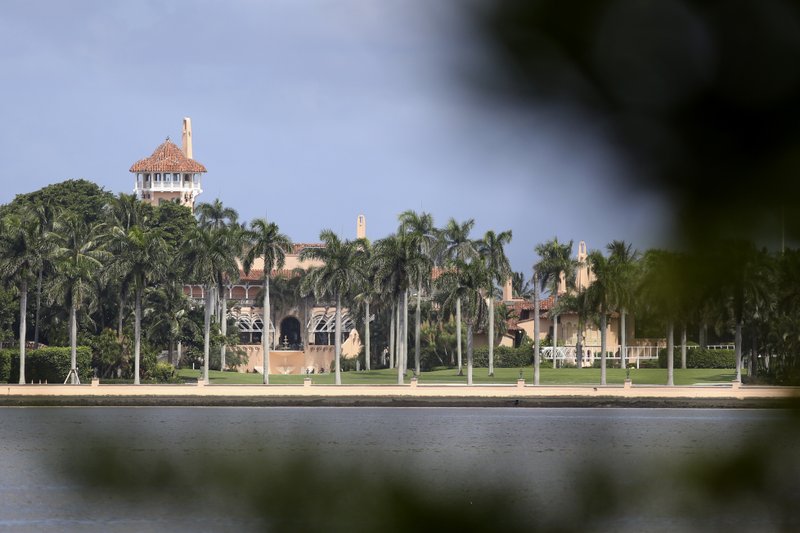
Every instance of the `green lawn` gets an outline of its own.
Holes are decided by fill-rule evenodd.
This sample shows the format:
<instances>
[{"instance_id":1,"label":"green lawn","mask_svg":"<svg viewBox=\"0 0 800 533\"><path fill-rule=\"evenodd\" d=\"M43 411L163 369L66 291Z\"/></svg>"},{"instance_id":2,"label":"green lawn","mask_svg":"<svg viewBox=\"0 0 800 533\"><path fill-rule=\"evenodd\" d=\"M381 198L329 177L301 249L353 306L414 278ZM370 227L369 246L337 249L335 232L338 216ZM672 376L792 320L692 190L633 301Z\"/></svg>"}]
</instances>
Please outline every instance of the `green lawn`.
<instances>
[{"instance_id":1,"label":"green lawn","mask_svg":"<svg viewBox=\"0 0 800 533\"><path fill-rule=\"evenodd\" d=\"M555 369L542 367L540 381L542 385L553 385L598 384L600 380L600 369ZM727 369L675 369L674 380L676 385L686 385L710 383L730 383L735 376L735 371ZM397 384L397 370L382 369L368 372L342 372L342 384ZM487 368L476 368L473 375L475 383L488 384L504 384L515 383L519 375L519 368L496 368L494 377L489 378ZM246 374L234 372L209 371L209 377L212 384L261 384L263 377L259 374ZM423 372L420 377L420 383L459 383L466 384L466 375L458 376L455 369L438 369L428 372ZM666 384L667 369L632 369L631 378L634 384ZM305 376L301 375L270 375L270 384L301 384ZM625 369L607 369L607 384L622 384L625 378ZM334 380L333 373L311 375L313 384L333 384ZM183 369L178 371L180 377L188 381L196 380L200 374L199 370ZM526 368L522 374L527 383L533 383L533 368ZM410 380L410 371L405 383Z\"/></svg>"}]
</instances>

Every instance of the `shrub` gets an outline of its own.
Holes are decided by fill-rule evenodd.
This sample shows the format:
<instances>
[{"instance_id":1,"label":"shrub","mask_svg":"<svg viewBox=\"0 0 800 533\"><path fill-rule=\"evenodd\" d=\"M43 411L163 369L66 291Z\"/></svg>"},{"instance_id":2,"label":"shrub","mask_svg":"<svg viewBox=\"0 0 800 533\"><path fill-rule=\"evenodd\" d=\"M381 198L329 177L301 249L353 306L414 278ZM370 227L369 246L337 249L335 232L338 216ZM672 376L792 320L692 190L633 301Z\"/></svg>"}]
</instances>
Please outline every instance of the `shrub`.
<instances>
[{"instance_id":1,"label":"shrub","mask_svg":"<svg viewBox=\"0 0 800 533\"><path fill-rule=\"evenodd\" d=\"M63 383L70 370L71 351L69 347L46 347L38 349L26 351L26 366L25 373L27 381L55 383ZM92 359L92 353L90 348L85 346L77 346L76 361L79 377L82 382L87 382L91 379L92 373L91 363ZM10 351L12 355L10 376L19 375L19 351L15 349Z\"/></svg>"},{"instance_id":2,"label":"shrub","mask_svg":"<svg viewBox=\"0 0 800 533\"><path fill-rule=\"evenodd\" d=\"M531 346L523 345L517 348L502 346L495 347L494 352L494 366L498 368L519 368L533 365L533 349ZM473 366L478 367L488 367L488 347L480 347L474 349L473 356Z\"/></svg>"},{"instance_id":3,"label":"shrub","mask_svg":"<svg viewBox=\"0 0 800 533\"><path fill-rule=\"evenodd\" d=\"M639 368L659 368L659 360L655 359L643 359L639 360Z\"/></svg>"},{"instance_id":4,"label":"shrub","mask_svg":"<svg viewBox=\"0 0 800 533\"><path fill-rule=\"evenodd\" d=\"M692 349L687 349L687 368L709 368L728 369L735 368L736 364L735 359L735 352L732 350L714 350L702 348L696 348ZM660 368L667 368L667 350L664 348L659 351L658 360ZM675 347L673 356L675 367L680 367L681 355L680 347Z\"/></svg>"},{"instance_id":5,"label":"shrub","mask_svg":"<svg viewBox=\"0 0 800 533\"><path fill-rule=\"evenodd\" d=\"M11 381L11 367L12 355L15 351L11 349L2 349L0 352L0 382L7 383Z\"/></svg>"},{"instance_id":6,"label":"shrub","mask_svg":"<svg viewBox=\"0 0 800 533\"><path fill-rule=\"evenodd\" d=\"M149 380L158 383L175 383L179 381L176 374L175 369L172 365L168 363L158 362L150 369L147 378Z\"/></svg>"}]
</instances>

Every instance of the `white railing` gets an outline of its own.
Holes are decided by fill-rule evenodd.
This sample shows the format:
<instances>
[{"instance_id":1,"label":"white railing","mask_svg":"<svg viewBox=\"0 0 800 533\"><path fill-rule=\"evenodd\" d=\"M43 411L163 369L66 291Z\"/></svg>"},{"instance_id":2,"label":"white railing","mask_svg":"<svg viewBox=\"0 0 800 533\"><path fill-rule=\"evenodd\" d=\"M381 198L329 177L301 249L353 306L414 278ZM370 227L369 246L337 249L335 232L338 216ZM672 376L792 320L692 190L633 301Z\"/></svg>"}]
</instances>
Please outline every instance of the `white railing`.
<instances>
[{"instance_id":1,"label":"white railing","mask_svg":"<svg viewBox=\"0 0 800 533\"><path fill-rule=\"evenodd\" d=\"M541 359L552 361L555 356L557 367L560 361L563 367L564 364L577 364L577 351L575 346L560 346L555 349L552 347L541 347ZM627 361L630 363L635 363L638 369L640 360L653 360L658 358L658 352L661 347L653 345L646 346L628 346L626 351L627 353ZM582 348L582 352L581 364L585 367L589 367L593 365L595 360L600 358L601 346L585 345ZM612 360L620 360L620 355L619 351L613 351L607 350L607 359Z\"/></svg>"}]
</instances>

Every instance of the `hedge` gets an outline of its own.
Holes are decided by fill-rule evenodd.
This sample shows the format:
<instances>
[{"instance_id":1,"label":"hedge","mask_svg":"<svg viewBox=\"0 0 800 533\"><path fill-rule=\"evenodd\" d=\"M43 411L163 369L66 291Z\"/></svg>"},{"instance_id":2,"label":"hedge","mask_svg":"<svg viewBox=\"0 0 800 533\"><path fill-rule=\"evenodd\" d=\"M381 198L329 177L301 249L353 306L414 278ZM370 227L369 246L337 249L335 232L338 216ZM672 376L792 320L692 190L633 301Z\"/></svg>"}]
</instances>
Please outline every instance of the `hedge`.
<instances>
[{"instance_id":1,"label":"hedge","mask_svg":"<svg viewBox=\"0 0 800 533\"><path fill-rule=\"evenodd\" d=\"M735 354L734 350L714 350L703 348L695 348L691 349L687 349L687 368L712 368L731 369L736 367ZM667 368L667 351L665 347L659 350L658 360L660 368ZM681 364L681 351L680 347L675 347L674 352L674 365L677 369Z\"/></svg>"},{"instance_id":2,"label":"hedge","mask_svg":"<svg viewBox=\"0 0 800 533\"><path fill-rule=\"evenodd\" d=\"M15 350L9 349L2 349L0 352L0 383L7 383L11 381L11 368L12 352Z\"/></svg>"},{"instance_id":3,"label":"hedge","mask_svg":"<svg viewBox=\"0 0 800 533\"><path fill-rule=\"evenodd\" d=\"M520 368L529 366L533 364L533 349L529 346L524 345L517 348L513 348L505 346L499 346L494 348L494 366L500 368ZM488 367L488 347L473 348L473 367Z\"/></svg>"},{"instance_id":4,"label":"hedge","mask_svg":"<svg viewBox=\"0 0 800 533\"><path fill-rule=\"evenodd\" d=\"M46 347L35 350L26 350L25 375L27 382L63 383L67 376L70 369L71 351L69 347ZM17 383L19 375L19 349L0 350L0 381ZM87 382L91 379L92 373L91 363L92 359L91 348L84 346L78 346L76 355L78 371L81 382ZM4 353L10 360L10 370L7 376L2 373Z\"/></svg>"}]
</instances>

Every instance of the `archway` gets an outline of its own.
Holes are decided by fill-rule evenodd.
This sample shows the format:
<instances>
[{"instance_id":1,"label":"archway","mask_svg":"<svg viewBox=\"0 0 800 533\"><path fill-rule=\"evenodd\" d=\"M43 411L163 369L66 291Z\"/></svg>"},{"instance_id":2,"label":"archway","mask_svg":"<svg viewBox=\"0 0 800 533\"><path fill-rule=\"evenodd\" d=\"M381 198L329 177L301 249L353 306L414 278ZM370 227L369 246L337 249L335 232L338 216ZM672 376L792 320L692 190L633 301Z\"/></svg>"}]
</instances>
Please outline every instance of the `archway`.
<instances>
[{"instance_id":1,"label":"archway","mask_svg":"<svg viewBox=\"0 0 800 533\"><path fill-rule=\"evenodd\" d=\"M283 319L280 324L280 331L279 346L297 350L302 349L301 334L301 329L299 320L291 315Z\"/></svg>"}]
</instances>

